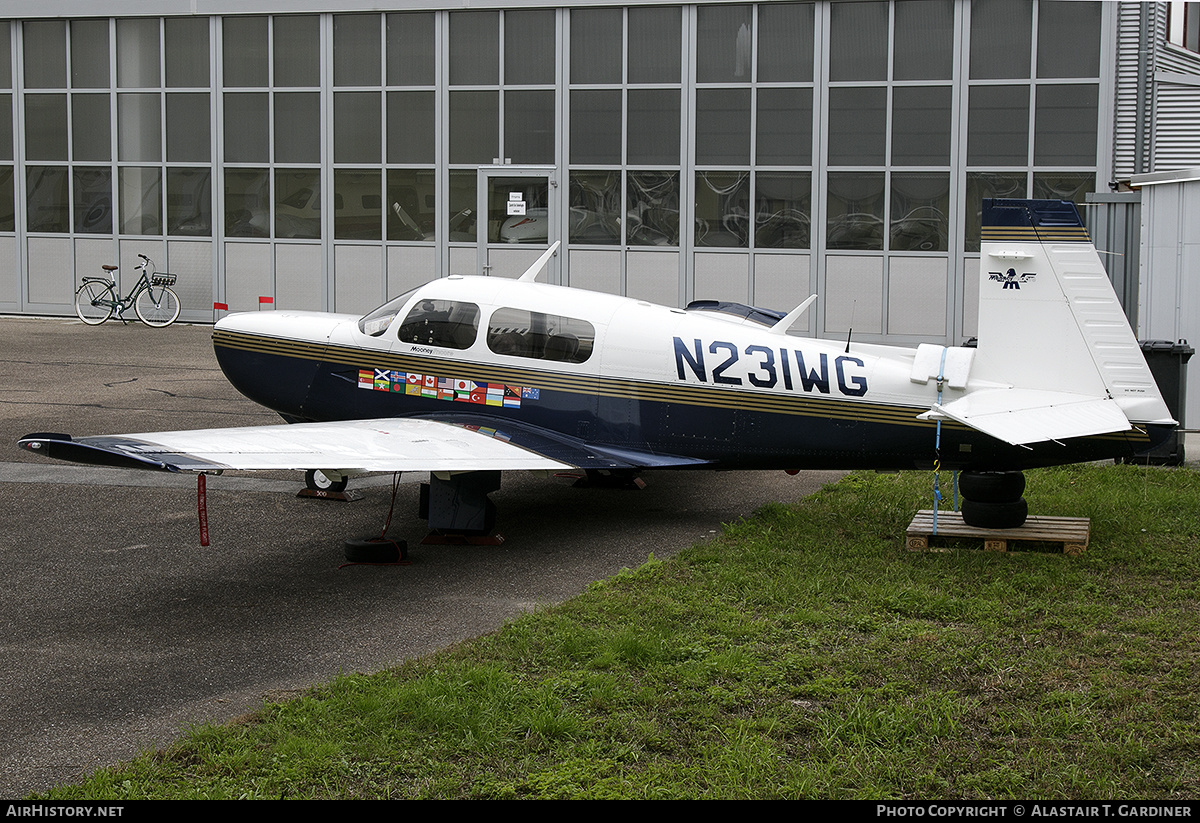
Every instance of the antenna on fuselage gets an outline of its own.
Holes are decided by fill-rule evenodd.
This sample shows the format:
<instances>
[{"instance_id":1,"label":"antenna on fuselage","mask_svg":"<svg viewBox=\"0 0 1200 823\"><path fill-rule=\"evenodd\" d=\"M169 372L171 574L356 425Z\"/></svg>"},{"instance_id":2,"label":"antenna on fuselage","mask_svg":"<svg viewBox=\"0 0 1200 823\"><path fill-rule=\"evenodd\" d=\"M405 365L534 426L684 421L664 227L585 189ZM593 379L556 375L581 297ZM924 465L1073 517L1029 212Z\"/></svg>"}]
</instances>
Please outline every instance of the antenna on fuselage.
<instances>
[{"instance_id":1,"label":"antenna on fuselage","mask_svg":"<svg viewBox=\"0 0 1200 823\"><path fill-rule=\"evenodd\" d=\"M545 267L551 257L556 253L561 241L555 241L517 280L521 282L533 282Z\"/></svg>"},{"instance_id":2,"label":"antenna on fuselage","mask_svg":"<svg viewBox=\"0 0 1200 823\"><path fill-rule=\"evenodd\" d=\"M771 327L769 331L778 334L786 334L794 323L804 314L817 298L817 294L812 294L804 301Z\"/></svg>"}]
</instances>

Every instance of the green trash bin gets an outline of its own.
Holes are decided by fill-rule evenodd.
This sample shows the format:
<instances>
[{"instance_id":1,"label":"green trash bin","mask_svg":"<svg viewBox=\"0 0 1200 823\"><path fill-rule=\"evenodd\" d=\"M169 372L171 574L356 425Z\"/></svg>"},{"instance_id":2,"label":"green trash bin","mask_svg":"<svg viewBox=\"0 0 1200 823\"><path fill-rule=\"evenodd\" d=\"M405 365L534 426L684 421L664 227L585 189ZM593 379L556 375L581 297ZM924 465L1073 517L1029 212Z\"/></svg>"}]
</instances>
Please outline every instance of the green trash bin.
<instances>
[{"instance_id":1,"label":"green trash bin","mask_svg":"<svg viewBox=\"0 0 1200 823\"><path fill-rule=\"evenodd\" d=\"M1184 339L1176 342L1161 340L1139 341L1143 354L1167 406L1174 418L1182 424L1185 408L1186 386L1186 370L1188 361L1195 351ZM1157 447L1126 461L1145 465L1182 465L1185 458L1183 433L1177 429L1169 438Z\"/></svg>"}]
</instances>

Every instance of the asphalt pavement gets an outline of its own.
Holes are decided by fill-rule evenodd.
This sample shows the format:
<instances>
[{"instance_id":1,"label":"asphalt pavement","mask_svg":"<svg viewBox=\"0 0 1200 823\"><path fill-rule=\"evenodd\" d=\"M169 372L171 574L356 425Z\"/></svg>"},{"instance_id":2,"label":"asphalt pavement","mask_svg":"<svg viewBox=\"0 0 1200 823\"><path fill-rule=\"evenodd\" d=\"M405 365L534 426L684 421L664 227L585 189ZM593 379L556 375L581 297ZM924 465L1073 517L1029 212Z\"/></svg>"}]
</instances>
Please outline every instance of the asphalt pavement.
<instances>
[{"instance_id":1,"label":"asphalt pavement","mask_svg":"<svg viewBox=\"0 0 1200 823\"><path fill-rule=\"evenodd\" d=\"M300 473L233 473L207 479L210 546L200 547L194 476L76 466L43 460L16 448L15 440L31 432L63 432L76 435L272 424L280 419L242 397L224 380L211 350L211 327L176 325L163 330L111 322L93 329L71 319L0 318L0 444L0 542L3 576L0 621L0 797L14 797L63 783L176 739L194 722L223 722L343 672L372 671L493 630L525 610L570 598L592 582L705 539L769 501L797 501L840 473L648 472L644 491L575 489L565 480L511 472L495 495L504 545L497 547L429 547L416 545L426 531L416 517L417 481L400 487L391 534L410 540L413 563L407 566L342 566L342 539L379 534L392 498L389 477L363 477L351 482L364 496L351 504L295 497L303 482Z\"/></svg>"}]
</instances>

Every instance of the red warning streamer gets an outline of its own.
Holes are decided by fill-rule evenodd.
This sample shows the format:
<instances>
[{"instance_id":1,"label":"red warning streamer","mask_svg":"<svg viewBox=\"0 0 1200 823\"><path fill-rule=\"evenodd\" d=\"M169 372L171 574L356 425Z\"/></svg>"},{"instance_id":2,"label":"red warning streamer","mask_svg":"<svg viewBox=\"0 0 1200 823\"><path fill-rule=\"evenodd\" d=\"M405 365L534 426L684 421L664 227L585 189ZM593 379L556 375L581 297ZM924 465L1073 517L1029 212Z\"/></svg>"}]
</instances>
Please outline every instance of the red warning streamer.
<instances>
[{"instance_id":1,"label":"red warning streamer","mask_svg":"<svg viewBox=\"0 0 1200 823\"><path fill-rule=\"evenodd\" d=\"M200 543L203 548L209 546L208 522L207 516L206 497L206 483L205 474L201 473L198 476L198 510L200 533Z\"/></svg>"}]
</instances>

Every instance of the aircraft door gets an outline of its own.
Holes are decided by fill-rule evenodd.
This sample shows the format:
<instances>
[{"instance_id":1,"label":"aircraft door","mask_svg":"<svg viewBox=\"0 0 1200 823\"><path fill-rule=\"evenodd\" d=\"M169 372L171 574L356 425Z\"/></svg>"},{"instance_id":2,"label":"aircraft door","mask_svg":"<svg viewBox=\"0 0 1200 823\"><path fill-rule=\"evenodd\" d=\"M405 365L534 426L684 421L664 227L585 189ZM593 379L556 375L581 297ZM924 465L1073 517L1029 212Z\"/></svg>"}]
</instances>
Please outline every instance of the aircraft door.
<instances>
[{"instance_id":1,"label":"aircraft door","mask_svg":"<svg viewBox=\"0 0 1200 823\"><path fill-rule=\"evenodd\" d=\"M479 268L482 274L490 276L517 277L526 270L548 246L561 237L557 181L552 167L481 167L478 182L478 214L485 216L477 221ZM547 272L539 278L542 282L561 283L561 254L550 260Z\"/></svg>"}]
</instances>

